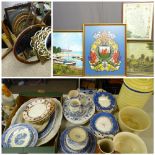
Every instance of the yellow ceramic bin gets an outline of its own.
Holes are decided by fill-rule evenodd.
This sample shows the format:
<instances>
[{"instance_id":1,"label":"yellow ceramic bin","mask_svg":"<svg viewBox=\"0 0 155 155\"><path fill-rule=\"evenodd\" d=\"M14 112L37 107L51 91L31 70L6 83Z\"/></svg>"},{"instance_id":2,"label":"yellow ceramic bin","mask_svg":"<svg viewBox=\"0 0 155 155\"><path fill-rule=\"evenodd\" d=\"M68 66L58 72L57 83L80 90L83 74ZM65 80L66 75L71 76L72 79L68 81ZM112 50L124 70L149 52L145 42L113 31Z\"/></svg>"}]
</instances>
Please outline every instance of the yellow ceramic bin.
<instances>
[{"instance_id":1,"label":"yellow ceramic bin","mask_svg":"<svg viewBox=\"0 0 155 155\"><path fill-rule=\"evenodd\" d=\"M122 86L119 94L117 98L117 102L119 109L122 109L123 107L130 106L138 107L139 108L143 108L144 106L152 95L153 89L153 79L145 79L143 78L139 79L133 78L135 79L124 79L124 82Z\"/></svg>"}]
</instances>

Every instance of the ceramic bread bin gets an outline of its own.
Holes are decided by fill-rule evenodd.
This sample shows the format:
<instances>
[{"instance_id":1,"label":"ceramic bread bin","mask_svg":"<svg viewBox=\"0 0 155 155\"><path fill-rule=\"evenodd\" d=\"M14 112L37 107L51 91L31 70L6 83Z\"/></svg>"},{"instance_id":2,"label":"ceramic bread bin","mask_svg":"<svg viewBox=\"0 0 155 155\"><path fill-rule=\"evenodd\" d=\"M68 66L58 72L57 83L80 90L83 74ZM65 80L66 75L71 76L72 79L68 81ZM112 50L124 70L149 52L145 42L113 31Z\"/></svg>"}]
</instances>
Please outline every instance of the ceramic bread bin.
<instances>
[{"instance_id":1,"label":"ceramic bread bin","mask_svg":"<svg viewBox=\"0 0 155 155\"><path fill-rule=\"evenodd\" d=\"M143 108L144 106L148 101L152 95L153 89L153 79L124 79L124 82L122 86L119 94L117 98L117 100L118 108L121 109L124 107L128 106L132 106L140 108Z\"/></svg>"}]
</instances>

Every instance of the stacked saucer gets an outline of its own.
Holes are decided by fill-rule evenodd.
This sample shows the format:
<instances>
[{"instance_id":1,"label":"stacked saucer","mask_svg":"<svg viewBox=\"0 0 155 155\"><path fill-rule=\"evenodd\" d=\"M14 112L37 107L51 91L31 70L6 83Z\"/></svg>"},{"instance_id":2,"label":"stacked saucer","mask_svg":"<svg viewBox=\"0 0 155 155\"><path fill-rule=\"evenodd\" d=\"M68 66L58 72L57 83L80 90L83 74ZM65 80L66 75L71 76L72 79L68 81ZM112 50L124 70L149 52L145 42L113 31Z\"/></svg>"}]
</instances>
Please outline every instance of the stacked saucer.
<instances>
[{"instance_id":1,"label":"stacked saucer","mask_svg":"<svg viewBox=\"0 0 155 155\"><path fill-rule=\"evenodd\" d=\"M98 113L94 115L90 121L90 127L92 131L96 136L97 137L102 138L107 137L111 137L109 136L113 137L113 135L115 135L118 131L119 133L119 126L117 121L113 115L109 113L103 112L99 113Z\"/></svg>"},{"instance_id":2,"label":"stacked saucer","mask_svg":"<svg viewBox=\"0 0 155 155\"><path fill-rule=\"evenodd\" d=\"M4 133L2 137L2 143L3 147L7 148L10 147L34 147L36 144L38 140L38 134L36 130L37 129L35 129L31 126L27 124L15 124L17 125L13 125L8 128Z\"/></svg>"},{"instance_id":3,"label":"stacked saucer","mask_svg":"<svg viewBox=\"0 0 155 155\"><path fill-rule=\"evenodd\" d=\"M66 153L94 153L95 151L96 145L96 141L95 137L89 129L81 126L74 126L76 127L71 127L63 131L63 132L60 137L60 148L61 152Z\"/></svg>"},{"instance_id":4,"label":"stacked saucer","mask_svg":"<svg viewBox=\"0 0 155 155\"><path fill-rule=\"evenodd\" d=\"M23 117L25 120L26 121L36 124L42 124L49 119L52 114L54 113L55 109L55 103L51 100L48 98L35 98L33 99L32 99L28 101L29 103L23 113Z\"/></svg>"},{"instance_id":5,"label":"stacked saucer","mask_svg":"<svg viewBox=\"0 0 155 155\"><path fill-rule=\"evenodd\" d=\"M97 111L109 112L109 113L113 112L116 108L117 107L115 98L114 98L112 94L107 92L96 92L94 96L94 100L95 106Z\"/></svg>"}]
</instances>

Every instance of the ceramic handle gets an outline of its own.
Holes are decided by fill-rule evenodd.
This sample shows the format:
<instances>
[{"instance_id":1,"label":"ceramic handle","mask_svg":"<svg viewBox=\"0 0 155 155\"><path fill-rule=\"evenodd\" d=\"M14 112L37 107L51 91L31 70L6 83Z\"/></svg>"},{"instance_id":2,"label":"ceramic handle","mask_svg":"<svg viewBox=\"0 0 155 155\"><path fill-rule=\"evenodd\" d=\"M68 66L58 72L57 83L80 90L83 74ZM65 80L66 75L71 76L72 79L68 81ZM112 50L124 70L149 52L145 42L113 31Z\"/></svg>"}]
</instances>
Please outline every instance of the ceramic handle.
<instances>
[{"instance_id":1,"label":"ceramic handle","mask_svg":"<svg viewBox=\"0 0 155 155\"><path fill-rule=\"evenodd\" d=\"M107 92L103 89L102 88L98 89L97 93L98 92Z\"/></svg>"}]
</instances>

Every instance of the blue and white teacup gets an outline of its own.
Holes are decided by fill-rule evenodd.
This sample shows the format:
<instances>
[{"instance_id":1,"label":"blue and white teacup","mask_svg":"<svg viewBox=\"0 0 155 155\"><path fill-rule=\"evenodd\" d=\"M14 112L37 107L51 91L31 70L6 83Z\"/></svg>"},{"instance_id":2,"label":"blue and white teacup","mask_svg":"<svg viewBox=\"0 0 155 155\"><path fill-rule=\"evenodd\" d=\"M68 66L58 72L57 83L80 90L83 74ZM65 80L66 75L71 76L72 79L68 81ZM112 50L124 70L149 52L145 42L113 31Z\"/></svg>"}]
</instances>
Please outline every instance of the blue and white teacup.
<instances>
[{"instance_id":1,"label":"blue and white teacup","mask_svg":"<svg viewBox=\"0 0 155 155\"><path fill-rule=\"evenodd\" d=\"M74 113L77 112L81 112L82 108L81 110L81 102L77 99L71 99L70 104L69 102L69 107L70 111Z\"/></svg>"},{"instance_id":2,"label":"blue and white teacup","mask_svg":"<svg viewBox=\"0 0 155 155\"><path fill-rule=\"evenodd\" d=\"M75 127L71 129L68 133L66 137L66 140L67 146L73 150L77 151L80 150L84 149L87 145L88 143L88 138L89 140L88 135L88 133L81 127Z\"/></svg>"}]
</instances>

